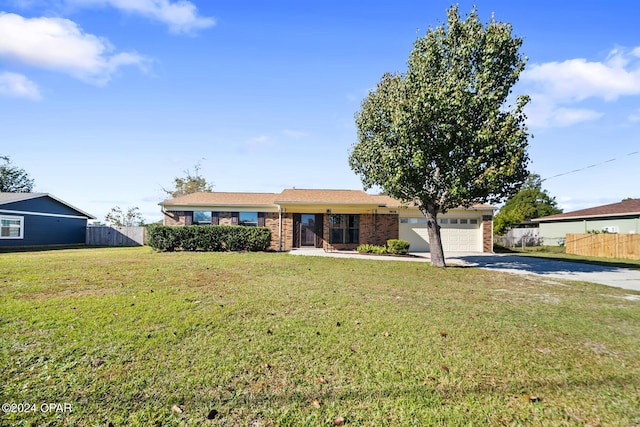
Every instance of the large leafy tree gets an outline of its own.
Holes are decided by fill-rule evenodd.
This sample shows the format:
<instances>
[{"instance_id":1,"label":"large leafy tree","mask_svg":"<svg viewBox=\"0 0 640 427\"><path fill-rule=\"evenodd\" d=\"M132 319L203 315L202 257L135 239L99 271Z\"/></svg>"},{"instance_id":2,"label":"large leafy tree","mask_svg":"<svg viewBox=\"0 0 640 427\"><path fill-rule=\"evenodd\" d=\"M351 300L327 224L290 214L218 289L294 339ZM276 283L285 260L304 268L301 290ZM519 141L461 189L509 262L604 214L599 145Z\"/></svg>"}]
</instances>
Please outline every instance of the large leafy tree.
<instances>
[{"instance_id":1,"label":"large leafy tree","mask_svg":"<svg viewBox=\"0 0 640 427\"><path fill-rule=\"evenodd\" d=\"M402 74L385 74L375 89L364 99L356 116L358 141L352 148L349 159L350 166L360 177L365 188L380 187L385 193L402 201L415 204L427 218L432 264L444 267L445 263L437 216L452 208L480 203L496 203L516 192L526 177L528 135L523 110L528 101L528 96L516 97L513 105L506 105L511 91L527 61L520 52L522 39L514 36L510 25L492 20L486 25L480 23L475 7L464 21L460 19L457 5L447 10L447 23L430 30L415 42L408 61L408 70Z\"/></svg>"},{"instance_id":2,"label":"large leafy tree","mask_svg":"<svg viewBox=\"0 0 640 427\"><path fill-rule=\"evenodd\" d=\"M535 218L562 213L562 209L558 208L557 203L554 197L550 196L548 192L542 188L542 181L540 175L536 174L531 174L525 182L521 190L506 201L504 205L494 219L494 234L502 235L512 225L528 221Z\"/></svg>"},{"instance_id":3,"label":"large leafy tree","mask_svg":"<svg viewBox=\"0 0 640 427\"><path fill-rule=\"evenodd\" d=\"M174 198L198 192L208 192L212 191L213 185L206 180L200 173L201 164L197 163L194 168L194 174L187 170L183 172L187 175L184 177L178 177L174 178L174 189L168 189L162 188L164 192Z\"/></svg>"},{"instance_id":4,"label":"large leafy tree","mask_svg":"<svg viewBox=\"0 0 640 427\"><path fill-rule=\"evenodd\" d=\"M0 156L0 161L3 161L0 165L0 192L23 193L27 193L33 191L34 184L34 180L29 176L25 170L14 165L12 163L9 157L5 156Z\"/></svg>"}]
</instances>

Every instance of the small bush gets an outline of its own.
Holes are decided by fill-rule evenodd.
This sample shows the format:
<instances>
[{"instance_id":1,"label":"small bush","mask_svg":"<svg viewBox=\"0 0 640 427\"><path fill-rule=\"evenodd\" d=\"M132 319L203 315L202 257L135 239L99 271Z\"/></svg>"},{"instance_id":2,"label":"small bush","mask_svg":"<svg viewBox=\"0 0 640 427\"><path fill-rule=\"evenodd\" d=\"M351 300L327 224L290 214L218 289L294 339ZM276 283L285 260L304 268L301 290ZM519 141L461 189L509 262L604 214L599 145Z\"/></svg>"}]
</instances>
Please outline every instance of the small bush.
<instances>
[{"instance_id":1,"label":"small bush","mask_svg":"<svg viewBox=\"0 0 640 427\"><path fill-rule=\"evenodd\" d=\"M374 246L373 249L372 253L377 254L384 254L388 253L387 248L384 246Z\"/></svg>"},{"instance_id":2,"label":"small bush","mask_svg":"<svg viewBox=\"0 0 640 427\"><path fill-rule=\"evenodd\" d=\"M374 245L366 244L362 244L357 247L356 251L360 253L372 253L374 249Z\"/></svg>"},{"instance_id":3,"label":"small bush","mask_svg":"<svg viewBox=\"0 0 640 427\"><path fill-rule=\"evenodd\" d=\"M362 253L384 254L388 253L386 247L369 244L362 244L357 247L357 252Z\"/></svg>"},{"instance_id":4,"label":"small bush","mask_svg":"<svg viewBox=\"0 0 640 427\"><path fill-rule=\"evenodd\" d=\"M265 227L219 226L214 225L204 226L169 226L153 225L148 228L148 245L159 251L173 251L180 249L187 251L265 251L271 243L271 230Z\"/></svg>"},{"instance_id":5,"label":"small bush","mask_svg":"<svg viewBox=\"0 0 640 427\"><path fill-rule=\"evenodd\" d=\"M391 239L387 241L387 249L388 253L394 254L398 254L403 255L408 253L410 245L410 243L405 240Z\"/></svg>"}]
</instances>

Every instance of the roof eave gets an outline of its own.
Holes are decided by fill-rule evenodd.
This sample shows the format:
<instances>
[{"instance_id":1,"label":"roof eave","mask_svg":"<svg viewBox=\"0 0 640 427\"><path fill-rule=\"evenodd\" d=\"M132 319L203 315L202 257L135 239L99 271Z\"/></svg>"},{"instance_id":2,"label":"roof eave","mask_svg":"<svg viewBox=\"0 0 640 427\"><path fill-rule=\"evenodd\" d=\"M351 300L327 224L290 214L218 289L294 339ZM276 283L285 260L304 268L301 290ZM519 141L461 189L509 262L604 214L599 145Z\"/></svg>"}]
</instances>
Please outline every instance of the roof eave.
<instances>
[{"instance_id":1,"label":"roof eave","mask_svg":"<svg viewBox=\"0 0 640 427\"><path fill-rule=\"evenodd\" d=\"M601 214L593 215L580 215L576 216L554 217L554 216L535 218L530 221L540 222L553 221L571 220L584 219L603 218L614 217L637 216L636 215L640 216L640 212L628 212L624 213Z\"/></svg>"}]
</instances>

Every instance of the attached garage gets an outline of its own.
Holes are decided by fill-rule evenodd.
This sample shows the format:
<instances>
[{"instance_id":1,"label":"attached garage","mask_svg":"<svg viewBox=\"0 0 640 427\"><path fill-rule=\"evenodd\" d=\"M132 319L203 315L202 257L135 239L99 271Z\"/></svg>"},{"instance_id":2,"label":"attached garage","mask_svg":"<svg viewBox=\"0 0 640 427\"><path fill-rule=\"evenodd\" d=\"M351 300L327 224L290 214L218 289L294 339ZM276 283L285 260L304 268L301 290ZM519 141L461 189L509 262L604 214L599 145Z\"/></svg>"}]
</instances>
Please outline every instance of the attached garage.
<instances>
[{"instance_id":1,"label":"attached garage","mask_svg":"<svg viewBox=\"0 0 640 427\"><path fill-rule=\"evenodd\" d=\"M483 252L483 216L480 214L474 215L464 214L456 215L452 213L439 218L443 248L445 252ZM410 242L410 251L415 251L417 252L430 250L428 233L425 217L409 216L400 218L399 233L399 238Z\"/></svg>"}]
</instances>

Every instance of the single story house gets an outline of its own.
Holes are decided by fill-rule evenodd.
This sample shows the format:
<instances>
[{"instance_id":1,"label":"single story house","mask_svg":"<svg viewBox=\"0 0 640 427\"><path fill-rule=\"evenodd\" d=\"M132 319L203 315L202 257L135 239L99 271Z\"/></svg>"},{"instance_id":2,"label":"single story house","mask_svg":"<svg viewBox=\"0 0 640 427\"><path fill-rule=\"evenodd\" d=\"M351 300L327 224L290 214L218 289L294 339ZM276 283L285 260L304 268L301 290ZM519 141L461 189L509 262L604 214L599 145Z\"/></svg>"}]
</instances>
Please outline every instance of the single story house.
<instances>
[{"instance_id":1,"label":"single story house","mask_svg":"<svg viewBox=\"0 0 640 427\"><path fill-rule=\"evenodd\" d=\"M628 199L621 202L570 212L547 216L531 220L539 224L539 235L544 245L564 245L566 234L571 233L580 234L594 231L625 234L630 233L640 233L640 199Z\"/></svg>"},{"instance_id":2,"label":"single story house","mask_svg":"<svg viewBox=\"0 0 640 427\"><path fill-rule=\"evenodd\" d=\"M390 197L382 195L372 195L360 190L315 190L293 188L276 193L199 192L161 202L164 224L169 226L208 224L223 225L265 226L272 230L271 250L286 251L301 247L314 247L329 250L343 250L354 249L361 244L384 245L388 239L402 239L410 242L412 251L429 251L429 242L425 218L416 207L405 205ZM455 209L439 216L444 251L492 252L493 217L494 207L486 205L477 205L467 209Z\"/></svg>"},{"instance_id":3,"label":"single story house","mask_svg":"<svg viewBox=\"0 0 640 427\"><path fill-rule=\"evenodd\" d=\"M0 193L0 248L80 244L85 244L87 220L97 218L49 194L43 193Z\"/></svg>"}]
</instances>

